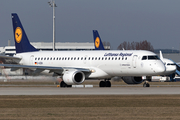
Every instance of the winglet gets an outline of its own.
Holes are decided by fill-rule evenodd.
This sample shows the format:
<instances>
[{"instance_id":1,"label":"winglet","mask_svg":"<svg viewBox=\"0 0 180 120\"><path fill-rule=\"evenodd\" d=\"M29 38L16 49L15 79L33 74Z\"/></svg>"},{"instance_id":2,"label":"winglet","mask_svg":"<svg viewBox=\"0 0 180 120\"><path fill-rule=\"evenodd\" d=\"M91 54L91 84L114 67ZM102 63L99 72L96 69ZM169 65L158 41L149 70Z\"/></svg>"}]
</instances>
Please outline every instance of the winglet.
<instances>
[{"instance_id":1,"label":"winglet","mask_svg":"<svg viewBox=\"0 0 180 120\"><path fill-rule=\"evenodd\" d=\"M95 49L96 50L104 50L104 47L98 32L97 30L93 30L94 41Z\"/></svg>"},{"instance_id":2,"label":"winglet","mask_svg":"<svg viewBox=\"0 0 180 120\"><path fill-rule=\"evenodd\" d=\"M17 53L29 52L38 51L35 47L31 45L27 37L22 25L18 16L16 13L12 13L12 20L13 28L14 38L16 50L16 54Z\"/></svg>"}]
</instances>

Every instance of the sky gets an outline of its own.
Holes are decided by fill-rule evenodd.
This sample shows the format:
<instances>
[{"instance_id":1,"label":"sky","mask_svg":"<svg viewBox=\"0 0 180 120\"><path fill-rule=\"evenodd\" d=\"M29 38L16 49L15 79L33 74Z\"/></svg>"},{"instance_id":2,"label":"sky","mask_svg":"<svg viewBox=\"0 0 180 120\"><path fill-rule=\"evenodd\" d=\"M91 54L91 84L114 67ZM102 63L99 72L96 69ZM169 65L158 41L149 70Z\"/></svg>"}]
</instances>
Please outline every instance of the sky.
<instances>
[{"instance_id":1,"label":"sky","mask_svg":"<svg viewBox=\"0 0 180 120\"><path fill-rule=\"evenodd\" d=\"M102 41L110 42L112 49L116 50L119 45L124 41L131 42L139 42L145 40L151 43L154 49L175 49L180 50L180 0L56 0L55 2L57 6L55 9L55 13L56 17L55 21L56 33L56 42L93 42L93 35L92 30L98 30ZM17 13L28 37L31 42L52 42L52 7L49 7L48 0L0 0L0 47L8 46L8 40L11 40L11 45L14 45L14 41L12 24L11 13Z\"/></svg>"}]
</instances>

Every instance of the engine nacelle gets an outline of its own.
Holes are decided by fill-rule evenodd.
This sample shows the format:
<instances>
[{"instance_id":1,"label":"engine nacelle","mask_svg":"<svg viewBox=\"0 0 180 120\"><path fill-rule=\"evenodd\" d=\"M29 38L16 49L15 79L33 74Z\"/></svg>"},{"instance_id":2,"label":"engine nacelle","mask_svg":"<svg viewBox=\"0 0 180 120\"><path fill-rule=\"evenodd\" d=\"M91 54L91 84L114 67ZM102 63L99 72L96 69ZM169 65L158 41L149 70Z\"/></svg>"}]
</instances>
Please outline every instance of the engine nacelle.
<instances>
[{"instance_id":1,"label":"engine nacelle","mask_svg":"<svg viewBox=\"0 0 180 120\"><path fill-rule=\"evenodd\" d=\"M123 81L128 84L139 84L143 82L143 81L142 77L138 77L130 76L125 76L127 77L122 77Z\"/></svg>"},{"instance_id":2,"label":"engine nacelle","mask_svg":"<svg viewBox=\"0 0 180 120\"><path fill-rule=\"evenodd\" d=\"M64 77L62 77L64 82L68 85L80 84L84 82L85 78L85 76L83 72L79 71L66 71L63 76Z\"/></svg>"}]
</instances>

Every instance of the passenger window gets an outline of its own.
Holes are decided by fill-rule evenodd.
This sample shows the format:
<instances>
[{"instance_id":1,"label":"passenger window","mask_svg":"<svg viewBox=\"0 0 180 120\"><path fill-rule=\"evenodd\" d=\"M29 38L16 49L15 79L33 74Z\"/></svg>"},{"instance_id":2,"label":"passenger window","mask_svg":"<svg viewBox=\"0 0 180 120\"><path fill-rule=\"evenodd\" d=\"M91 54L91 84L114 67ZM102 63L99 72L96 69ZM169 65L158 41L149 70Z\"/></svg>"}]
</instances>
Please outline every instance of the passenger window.
<instances>
[{"instance_id":1,"label":"passenger window","mask_svg":"<svg viewBox=\"0 0 180 120\"><path fill-rule=\"evenodd\" d=\"M127 60L127 57L124 59Z\"/></svg>"},{"instance_id":2,"label":"passenger window","mask_svg":"<svg viewBox=\"0 0 180 120\"><path fill-rule=\"evenodd\" d=\"M110 61L110 56L109 59Z\"/></svg>"},{"instance_id":3,"label":"passenger window","mask_svg":"<svg viewBox=\"0 0 180 120\"><path fill-rule=\"evenodd\" d=\"M94 60L94 57L92 57L92 60Z\"/></svg>"},{"instance_id":4,"label":"passenger window","mask_svg":"<svg viewBox=\"0 0 180 120\"><path fill-rule=\"evenodd\" d=\"M115 60L117 60L117 57L115 57Z\"/></svg>"},{"instance_id":5,"label":"passenger window","mask_svg":"<svg viewBox=\"0 0 180 120\"><path fill-rule=\"evenodd\" d=\"M86 60L86 57L83 59Z\"/></svg>"},{"instance_id":6,"label":"passenger window","mask_svg":"<svg viewBox=\"0 0 180 120\"><path fill-rule=\"evenodd\" d=\"M70 60L70 57L68 57L68 60Z\"/></svg>"},{"instance_id":7,"label":"passenger window","mask_svg":"<svg viewBox=\"0 0 180 120\"><path fill-rule=\"evenodd\" d=\"M46 59L49 60L49 57Z\"/></svg>"},{"instance_id":8,"label":"passenger window","mask_svg":"<svg viewBox=\"0 0 180 120\"><path fill-rule=\"evenodd\" d=\"M120 56L119 59L120 61Z\"/></svg>"},{"instance_id":9,"label":"passenger window","mask_svg":"<svg viewBox=\"0 0 180 120\"><path fill-rule=\"evenodd\" d=\"M124 57L122 57L122 60L124 60Z\"/></svg>"},{"instance_id":10,"label":"passenger window","mask_svg":"<svg viewBox=\"0 0 180 120\"><path fill-rule=\"evenodd\" d=\"M61 57L58 59L61 60Z\"/></svg>"},{"instance_id":11,"label":"passenger window","mask_svg":"<svg viewBox=\"0 0 180 120\"><path fill-rule=\"evenodd\" d=\"M65 59L66 61L66 56Z\"/></svg>"},{"instance_id":12,"label":"passenger window","mask_svg":"<svg viewBox=\"0 0 180 120\"><path fill-rule=\"evenodd\" d=\"M89 59L90 61L90 56Z\"/></svg>"},{"instance_id":13,"label":"passenger window","mask_svg":"<svg viewBox=\"0 0 180 120\"><path fill-rule=\"evenodd\" d=\"M102 56L102 61L104 59Z\"/></svg>"},{"instance_id":14,"label":"passenger window","mask_svg":"<svg viewBox=\"0 0 180 120\"><path fill-rule=\"evenodd\" d=\"M43 59L46 60L46 57Z\"/></svg>"},{"instance_id":15,"label":"passenger window","mask_svg":"<svg viewBox=\"0 0 180 120\"><path fill-rule=\"evenodd\" d=\"M55 60L55 56L54 59L52 60Z\"/></svg>"},{"instance_id":16,"label":"passenger window","mask_svg":"<svg viewBox=\"0 0 180 120\"><path fill-rule=\"evenodd\" d=\"M79 57L76 59L79 60Z\"/></svg>"},{"instance_id":17,"label":"passenger window","mask_svg":"<svg viewBox=\"0 0 180 120\"><path fill-rule=\"evenodd\" d=\"M97 60L97 57L94 59Z\"/></svg>"},{"instance_id":18,"label":"passenger window","mask_svg":"<svg viewBox=\"0 0 180 120\"><path fill-rule=\"evenodd\" d=\"M76 57L74 57L74 60L76 60Z\"/></svg>"},{"instance_id":19,"label":"passenger window","mask_svg":"<svg viewBox=\"0 0 180 120\"><path fill-rule=\"evenodd\" d=\"M40 58L37 59L40 60Z\"/></svg>"},{"instance_id":20,"label":"passenger window","mask_svg":"<svg viewBox=\"0 0 180 120\"><path fill-rule=\"evenodd\" d=\"M73 60L73 57L71 57L71 60Z\"/></svg>"},{"instance_id":21,"label":"passenger window","mask_svg":"<svg viewBox=\"0 0 180 120\"><path fill-rule=\"evenodd\" d=\"M83 60L83 57L81 57L81 60Z\"/></svg>"},{"instance_id":22,"label":"passenger window","mask_svg":"<svg viewBox=\"0 0 180 120\"><path fill-rule=\"evenodd\" d=\"M52 58L49 59L52 60Z\"/></svg>"},{"instance_id":23,"label":"passenger window","mask_svg":"<svg viewBox=\"0 0 180 120\"><path fill-rule=\"evenodd\" d=\"M64 60L64 57L62 57L62 60Z\"/></svg>"},{"instance_id":24,"label":"passenger window","mask_svg":"<svg viewBox=\"0 0 180 120\"><path fill-rule=\"evenodd\" d=\"M99 59L100 61L100 56Z\"/></svg>"},{"instance_id":25,"label":"passenger window","mask_svg":"<svg viewBox=\"0 0 180 120\"><path fill-rule=\"evenodd\" d=\"M105 57L105 60L107 60L107 57Z\"/></svg>"},{"instance_id":26,"label":"passenger window","mask_svg":"<svg viewBox=\"0 0 180 120\"><path fill-rule=\"evenodd\" d=\"M58 56L57 59L55 60L58 60Z\"/></svg>"},{"instance_id":27,"label":"passenger window","mask_svg":"<svg viewBox=\"0 0 180 120\"><path fill-rule=\"evenodd\" d=\"M112 56L112 61L114 59Z\"/></svg>"},{"instance_id":28,"label":"passenger window","mask_svg":"<svg viewBox=\"0 0 180 120\"><path fill-rule=\"evenodd\" d=\"M34 59L37 60L37 58Z\"/></svg>"}]
</instances>

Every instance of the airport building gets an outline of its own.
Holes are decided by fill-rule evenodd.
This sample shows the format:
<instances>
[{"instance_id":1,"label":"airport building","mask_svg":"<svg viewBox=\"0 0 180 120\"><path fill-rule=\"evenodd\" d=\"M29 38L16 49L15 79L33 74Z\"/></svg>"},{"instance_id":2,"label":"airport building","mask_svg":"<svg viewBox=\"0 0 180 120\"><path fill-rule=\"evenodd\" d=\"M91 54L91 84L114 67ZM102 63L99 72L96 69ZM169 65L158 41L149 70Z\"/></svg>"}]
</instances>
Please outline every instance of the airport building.
<instances>
[{"instance_id":1,"label":"airport building","mask_svg":"<svg viewBox=\"0 0 180 120\"><path fill-rule=\"evenodd\" d=\"M61 42L57 42L55 47L56 51L71 50L93 50L95 49L93 41L92 43L86 42L81 43L77 42L67 42L63 43ZM50 42L31 42L31 43L36 49L44 51L52 51L52 44L54 43ZM7 45L9 46L1 47L0 48L0 54L12 56L16 53L15 48L15 46L13 46ZM107 50L110 50L110 46L105 46L103 47Z\"/></svg>"}]
</instances>

